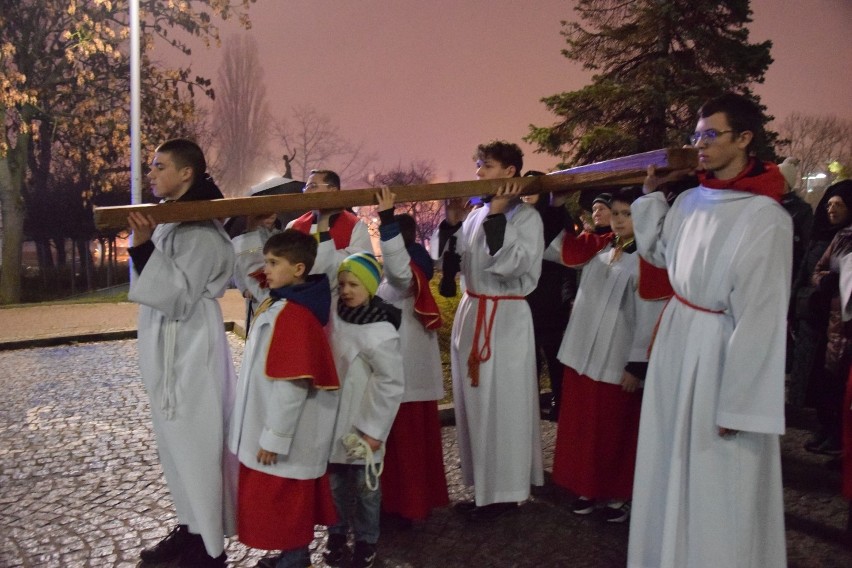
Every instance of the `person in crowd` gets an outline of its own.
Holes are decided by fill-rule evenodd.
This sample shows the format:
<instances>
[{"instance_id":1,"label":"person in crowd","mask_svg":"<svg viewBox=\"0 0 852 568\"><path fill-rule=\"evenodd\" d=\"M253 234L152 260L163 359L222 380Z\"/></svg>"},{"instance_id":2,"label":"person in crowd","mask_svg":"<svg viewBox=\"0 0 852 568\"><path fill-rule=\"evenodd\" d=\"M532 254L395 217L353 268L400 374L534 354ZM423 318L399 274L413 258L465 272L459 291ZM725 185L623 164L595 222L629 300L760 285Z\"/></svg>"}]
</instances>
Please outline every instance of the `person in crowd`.
<instances>
[{"instance_id":1,"label":"person in crowd","mask_svg":"<svg viewBox=\"0 0 852 568\"><path fill-rule=\"evenodd\" d=\"M375 562L380 529L381 487L379 477L383 460L384 447L404 394L403 362L398 331L401 315L399 310L375 295L383 275L381 266L371 253L361 252L349 256L340 265L338 271L338 301L332 321L332 344L336 366L341 382L340 404L334 428L334 441L329 468L333 498L340 521L328 527L329 533L324 559L331 566L339 566L348 554L348 533L351 526L355 541L351 564L352 568L370 568Z\"/></svg>"},{"instance_id":2,"label":"person in crowd","mask_svg":"<svg viewBox=\"0 0 852 568\"><path fill-rule=\"evenodd\" d=\"M534 291L526 297L532 313L536 351L536 377L541 378L544 364L546 363L551 389L551 396L542 398L541 405L544 417L551 421L558 421L562 390L563 367L557 356L570 315L572 303L576 292L577 274L575 270L558 263L544 259L538 283ZM566 227L574 223L564 204L552 206L550 193L525 195L522 201L534 207L541 217L544 230L544 242L549 244ZM544 175L542 172L528 171L524 177Z\"/></svg>"},{"instance_id":3,"label":"person in crowd","mask_svg":"<svg viewBox=\"0 0 852 568\"><path fill-rule=\"evenodd\" d=\"M852 252L852 227L848 226L838 231L814 268L813 278L814 292L811 296L812 309L826 314L824 332L826 339L822 366L814 376L814 391L819 428L815 435L816 445L806 444L806 449L826 455L840 456L842 448L842 422L845 386L852 354L852 325L843 321L840 288L840 276L842 260ZM828 211L830 216L837 212L834 207Z\"/></svg>"},{"instance_id":4,"label":"person in crowd","mask_svg":"<svg viewBox=\"0 0 852 568\"><path fill-rule=\"evenodd\" d=\"M642 405L634 485L642 491L634 491L628 551L628 567L786 566L786 554L779 437L784 431L784 356L792 254L792 220L779 203L784 191L784 180L776 165L757 160L751 151L763 133L760 107L742 95L727 93L707 102L699 109L696 129L691 139L698 152L700 185L679 195L671 206L660 192L652 192L633 203L632 209L638 252L652 264L666 269L674 294L661 316L652 348Z\"/></svg>"},{"instance_id":5,"label":"person in crowd","mask_svg":"<svg viewBox=\"0 0 852 568\"><path fill-rule=\"evenodd\" d=\"M378 296L401 310L400 337L405 385L402 402L386 442L382 486L382 510L386 513L399 516L403 525L426 519L434 508L448 506L449 500L444 468L438 402L444 396L443 375L437 333L442 324L441 314L432 294L429 283L433 275L433 263L426 249L415 241L416 221L409 215L394 215L395 194L385 187L376 194L380 223L380 242L385 276L378 289Z\"/></svg>"},{"instance_id":6,"label":"person in crowd","mask_svg":"<svg viewBox=\"0 0 852 568\"><path fill-rule=\"evenodd\" d=\"M785 180L785 192L781 200L781 204L790 215L793 222L794 233L793 244L793 263L794 271L800 264L804 255L806 246L810 240L811 229L813 225L814 215L812 207L797 194L799 159L788 157L778 166Z\"/></svg>"},{"instance_id":7,"label":"person in crowd","mask_svg":"<svg viewBox=\"0 0 852 568\"><path fill-rule=\"evenodd\" d=\"M363 251L373 251L367 226L359 220L357 216L348 210L323 210L308 212L287 224L286 228L292 228L307 234L315 235L319 242L317 257L312 274L332 274L346 256ZM237 256L234 277L236 285L247 297L259 303L269 295L264 277L262 248L266 239L277 231L269 226L274 217L270 215L260 215L247 219L247 232L233 239L233 245ZM340 191L341 183L338 174L330 169L311 170L303 190L306 194L323 192ZM336 295L336 286L331 292Z\"/></svg>"},{"instance_id":8,"label":"person in crowd","mask_svg":"<svg viewBox=\"0 0 852 568\"><path fill-rule=\"evenodd\" d=\"M583 269L574 311L558 354L565 366L563 410L557 433L553 471L554 482L580 496L571 507L574 514L587 515L600 508L602 517L609 523L623 523L629 519L642 393L647 366L647 353L655 323L663 307L663 302L643 300L638 294L639 264L631 216L632 191L625 190L612 196L610 201L612 233L598 235L584 232L576 236L568 229L554 239L545 253L545 258Z\"/></svg>"},{"instance_id":9,"label":"person in crowd","mask_svg":"<svg viewBox=\"0 0 852 568\"><path fill-rule=\"evenodd\" d=\"M816 376L824 366L823 356L825 351L827 316L827 305L812 298L815 292L813 276L815 266L838 231L852 223L852 181L847 180L828 186L815 211L811 236L805 248L792 288L791 313L791 331L793 343L790 373L789 403L794 409L816 405ZM828 448L821 447L826 441L823 432L818 432L804 444L808 451L821 453Z\"/></svg>"},{"instance_id":10,"label":"person in crowd","mask_svg":"<svg viewBox=\"0 0 852 568\"><path fill-rule=\"evenodd\" d=\"M270 237L264 245L264 272L270 295L259 307L246 344L228 438L229 448L240 460L237 511L237 535L242 543L255 548L284 551L264 562L276 568L304 568L311 565L309 547L314 538L314 525L332 525L337 519L326 469L330 455L338 403L339 382L330 345L323 327L329 320L331 300L329 281L325 274L308 276L316 256L317 242L314 237L294 230L286 230Z\"/></svg>"},{"instance_id":11,"label":"person in crowd","mask_svg":"<svg viewBox=\"0 0 852 568\"><path fill-rule=\"evenodd\" d=\"M591 210L591 217L593 226L592 231L598 234L605 234L610 232L611 218L611 205L612 195L609 193L601 193L593 199Z\"/></svg>"},{"instance_id":12,"label":"person in crowd","mask_svg":"<svg viewBox=\"0 0 852 568\"><path fill-rule=\"evenodd\" d=\"M520 201L521 186L510 181L522 171L523 154L516 144L498 141L477 148L477 179L506 179L493 197L484 199L485 204L466 215L448 205L447 220L439 229L443 243L453 236L466 289L457 309L451 336L451 363L458 444L464 484L474 486L474 501L457 504L457 509L474 522L492 519L517 507L517 503L528 499L531 485L543 484L542 457L533 322L526 296L535 289L540 274L543 249L543 228L541 219L534 209Z\"/></svg>"},{"instance_id":13,"label":"person in crowd","mask_svg":"<svg viewBox=\"0 0 852 568\"><path fill-rule=\"evenodd\" d=\"M139 304L138 341L140 369L149 399L160 461L177 514L178 524L159 544L140 552L144 564L175 562L185 568L225 567L227 558L224 548L224 534L234 534L233 487L236 461L225 450L226 417L231 408L235 378L233 363L222 323L223 317L217 298L223 296L234 266L234 254L227 234L218 221L158 224L150 215L133 211L128 218L133 244L129 250L136 276L131 283L128 299ZM206 172L206 161L201 147L188 139L172 139L161 144L155 151L148 176L153 193L164 201L197 201L223 198L221 192Z\"/></svg>"}]
</instances>

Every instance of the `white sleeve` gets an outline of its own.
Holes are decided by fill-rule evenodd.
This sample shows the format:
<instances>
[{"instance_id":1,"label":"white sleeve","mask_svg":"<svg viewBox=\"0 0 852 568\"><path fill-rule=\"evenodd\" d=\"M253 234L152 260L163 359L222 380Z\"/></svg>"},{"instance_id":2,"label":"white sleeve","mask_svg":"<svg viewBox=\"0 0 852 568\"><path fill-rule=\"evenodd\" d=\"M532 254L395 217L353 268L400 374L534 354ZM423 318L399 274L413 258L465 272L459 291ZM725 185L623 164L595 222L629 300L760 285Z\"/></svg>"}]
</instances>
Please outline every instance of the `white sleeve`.
<instances>
[{"instance_id":1,"label":"white sleeve","mask_svg":"<svg viewBox=\"0 0 852 568\"><path fill-rule=\"evenodd\" d=\"M362 352L371 369L366 392L353 422L353 426L366 435L384 442L387 438L396 416L404 393L403 364L400 348L400 342L398 336L382 342L370 349Z\"/></svg>"}]
</instances>

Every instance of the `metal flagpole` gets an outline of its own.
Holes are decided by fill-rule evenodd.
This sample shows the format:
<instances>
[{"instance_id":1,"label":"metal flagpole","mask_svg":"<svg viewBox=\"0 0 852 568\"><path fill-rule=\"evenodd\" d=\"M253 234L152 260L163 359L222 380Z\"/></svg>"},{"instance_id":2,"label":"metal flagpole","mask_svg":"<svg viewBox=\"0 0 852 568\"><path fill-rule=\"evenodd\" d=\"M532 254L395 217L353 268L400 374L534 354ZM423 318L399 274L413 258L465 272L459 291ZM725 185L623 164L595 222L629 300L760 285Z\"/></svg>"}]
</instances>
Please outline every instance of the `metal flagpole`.
<instances>
[{"instance_id":1,"label":"metal flagpole","mask_svg":"<svg viewBox=\"0 0 852 568\"><path fill-rule=\"evenodd\" d=\"M139 0L130 0L130 119L131 157L131 205L141 204L141 147L140 124L141 107L140 98L140 35ZM134 279L134 273L131 260L128 262L131 283Z\"/></svg>"}]
</instances>

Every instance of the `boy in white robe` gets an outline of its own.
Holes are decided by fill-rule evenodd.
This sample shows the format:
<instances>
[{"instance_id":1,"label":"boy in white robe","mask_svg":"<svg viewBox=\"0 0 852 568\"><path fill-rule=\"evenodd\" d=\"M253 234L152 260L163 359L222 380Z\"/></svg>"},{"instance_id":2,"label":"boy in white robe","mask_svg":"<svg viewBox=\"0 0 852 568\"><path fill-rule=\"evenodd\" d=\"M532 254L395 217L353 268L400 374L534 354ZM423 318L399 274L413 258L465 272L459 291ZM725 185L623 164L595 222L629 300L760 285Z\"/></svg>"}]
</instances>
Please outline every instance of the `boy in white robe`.
<instances>
[{"instance_id":1,"label":"boy in white robe","mask_svg":"<svg viewBox=\"0 0 852 568\"><path fill-rule=\"evenodd\" d=\"M534 208L520 201L520 187L508 179L492 199L481 207L472 211L460 225L453 225L458 215L448 205L448 218L440 230L450 232L456 237L456 251L461 257L461 270L466 289L456 312L451 338L451 362L458 442L464 483L475 487L475 502L458 503L457 508L473 521L488 520L513 509L530 496L530 485L543 485L542 456L533 326L531 311L525 297L535 289L540 273L544 247L542 220ZM515 144L494 142L478 147L477 179L513 178L520 175L523 154Z\"/></svg>"},{"instance_id":2,"label":"boy in white robe","mask_svg":"<svg viewBox=\"0 0 852 568\"><path fill-rule=\"evenodd\" d=\"M329 535L324 560L330 566L339 566L348 553L347 536L351 527L355 541L352 562L348 565L354 568L370 568L375 561L380 528L379 524L381 495L380 476L383 450L404 393L403 364L398 330L400 321L400 311L375 295L382 277L381 266L372 254L364 252L348 256L338 269L338 301L332 317L332 347L341 387L340 402L334 428L333 444L328 472L339 522L329 527ZM346 443L358 443L369 447L369 452L359 448L366 455L359 457L350 452Z\"/></svg>"},{"instance_id":3,"label":"boy in white robe","mask_svg":"<svg viewBox=\"0 0 852 568\"><path fill-rule=\"evenodd\" d=\"M330 286L326 275L307 276L315 259L317 244L313 237L293 230L286 230L270 237L264 246L265 268L271 296L259 306L246 346L229 435L229 447L240 459L237 518L239 541L254 548L284 551L263 561L277 568L304 568L310 565L309 545L314 538L314 525L329 525L337 520L326 469L331 449L338 398L339 383L330 346L323 327L328 322L331 300Z\"/></svg>"},{"instance_id":4,"label":"boy in white robe","mask_svg":"<svg viewBox=\"0 0 852 568\"><path fill-rule=\"evenodd\" d=\"M785 183L775 164L759 162L750 156L750 146L763 127L759 107L740 95L726 94L703 105L692 141L705 171L699 173L700 186L682 193L670 207L659 191L638 199L632 206L637 245L641 255L652 264L666 268L674 293L661 316L651 354L641 413L628 558L630 567L784 567L786 563L779 438L784 431L784 364L786 319L791 273L792 222L779 202ZM652 175L645 191L657 181Z\"/></svg>"},{"instance_id":5,"label":"boy in white robe","mask_svg":"<svg viewBox=\"0 0 852 568\"><path fill-rule=\"evenodd\" d=\"M233 396L234 369L225 334L222 314L217 298L223 295L233 269L234 255L229 238L218 221L158 224L148 215L134 211L127 220L133 232L133 246L129 251L137 274L130 287L129 299L140 304L138 332L140 368L149 398L160 460L180 523L164 540L140 554L145 564L177 561L180 567L225 567L224 534L233 534L232 467L236 463L224 449L226 420ZM222 194L207 175L203 151L191 140L173 139L158 146L148 175L154 194L166 201L187 201L222 198Z\"/></svg>"}]
</instances>

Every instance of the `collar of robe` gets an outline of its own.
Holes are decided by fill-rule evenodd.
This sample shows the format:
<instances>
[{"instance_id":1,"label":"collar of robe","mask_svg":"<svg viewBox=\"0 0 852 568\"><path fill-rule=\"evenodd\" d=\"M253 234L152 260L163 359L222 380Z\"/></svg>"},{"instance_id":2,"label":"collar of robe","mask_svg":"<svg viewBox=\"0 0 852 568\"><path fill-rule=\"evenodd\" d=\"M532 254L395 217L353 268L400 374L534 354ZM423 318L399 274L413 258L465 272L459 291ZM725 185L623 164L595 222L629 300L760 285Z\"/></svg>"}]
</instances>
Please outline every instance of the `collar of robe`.
<instances>
[{"instance_id":1,"label":"collar of robe","mask_svg":"<svg viewBox=\"0 0 852 568\"><path fill-rule=\"evenodd\" d=\"M712 172L698 172L699 181L703 187L710 189L720 189L741 191L769 197L780 203L785 190L784 179L779 169L774 163L761 161L751 158L745 168L736 177L726 180L720 180L714 177Z\"/></svg>"}]
</instances>

